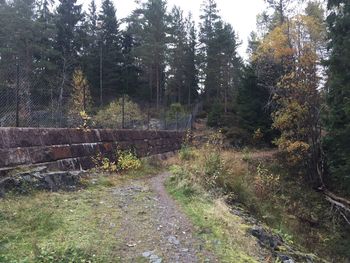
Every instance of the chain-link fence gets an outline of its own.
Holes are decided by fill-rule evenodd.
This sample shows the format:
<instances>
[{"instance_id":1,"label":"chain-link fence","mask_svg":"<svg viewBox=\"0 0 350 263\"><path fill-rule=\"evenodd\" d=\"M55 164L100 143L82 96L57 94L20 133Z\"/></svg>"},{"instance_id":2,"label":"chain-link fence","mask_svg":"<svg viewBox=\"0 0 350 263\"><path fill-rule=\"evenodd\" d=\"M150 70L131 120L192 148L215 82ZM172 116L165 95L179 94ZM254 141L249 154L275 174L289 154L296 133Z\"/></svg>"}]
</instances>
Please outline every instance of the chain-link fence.
<instances>
[{"instance_id":1,"label":"chain-link fence","mask_svg":"<svg viewBox=\"0 0 350 263\"><path fill-rule=\"evenodd\" d=\"M135 103L130 105L132 99L128 99L116 98L117 103L107 109L108 105L101 107L92 107L92 110L87 111L89 116L81 116L81 111L75 107L74 103L83 104L85 109L88 98L84 89L80 90L82 94L75 94L78 98L73 97L71 84L66 79L66 83L62 83L62 79L45 78L45 74L28 69L18 61L9 65L0 68L0 127L35 127L64 128L69 127L74 128L86 124L93 128L138 129L177 130L183 130L191 128L194 114L193 110L174 112L170 112L169 108L163 107L150 113L150 106ZM79 102L79 95L84 100Z\"/></svg>"}]
</instances>

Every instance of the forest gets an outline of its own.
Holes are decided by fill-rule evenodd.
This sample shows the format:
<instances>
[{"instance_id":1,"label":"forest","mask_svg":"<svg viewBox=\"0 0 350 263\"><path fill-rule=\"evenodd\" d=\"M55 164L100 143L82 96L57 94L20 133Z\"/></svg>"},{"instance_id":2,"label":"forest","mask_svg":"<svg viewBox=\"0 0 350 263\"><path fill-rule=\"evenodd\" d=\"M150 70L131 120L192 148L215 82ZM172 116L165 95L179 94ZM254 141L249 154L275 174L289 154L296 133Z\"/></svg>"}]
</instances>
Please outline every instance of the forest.
<instances>
[{"instance_id":1,"label":"forest","mask_svg":"<svg viewBox=\"0 0 350 263\"><path fill-rule=\"evenodd\" d=\"M342 260L349 259L350 192L350 0L264 0L266 9L256 17L257 30L251 32L248 42L247 57L242 57L238 51L242 44L234 27L222 18L216 0L203 0L199 20L177 6L169 6L166 0L138 0L136 8L125 19L117 17L118 1L105 0L99 5L93 0L85 7L76 0L0 0L0 127L38 127L131 128L124 123L132 121L132 128L153 129L167 129L161 123L176 121L176 125L169 129L185 129L180 122L188 123L188 116L205 123L205 130L214 133L213 146L192 152L186 141L179 154L181 161L171 169L183 179L196 177L213 192L237 193L239 201L266 221L273 215L272 221L281 228L284 222L297 222L299 241L306 243L313 238L321 254L331 250ZM272 163L249 163L251 152L257 156L262 152L274 153L278 164L272 168ZM172 183L173 195L180 199L185 197ZM277 177L270 170L277 168ZM280 174L285 175L279 186ZM217 151L217 141L223 144ZM303 224L309 232L303 234Z\"/></svg>"},{"instance_id":2,"label":"forest","mask_svg":"<svg viewBox=\"0 0 350 263\"><path fill-rule=\"evenodd\" d=\"M15 99L7 94L13 90L17 65L21 89L17 91L21 101L19 113L31 111L35 105L41 109L54 108L56 113L73 115L83 110L100 117L102 124L109 120L113 105L118 105L118 99L126 95L131 104L129 111L133 110L132 101L136 101L141 109L135 112L136 116L152 109L153 114L177 103L188 110L196 103L201 102L204 110L197 115L208 116L208 126L220 128L233 146L241 147L245 145L268 146L277 145L286 163L305 174L305 180L315 187L335 189L349 195L350 188L349 91L350 38L349 33L349 1L331 0L327 3L316 1L265 0L268 8L256 18L258 31L251 33L248 50L249 58L246 62L237 53L240 42L233 27L222 19L214 0L204 0L198 26L191 14L186 14L177 6L169 7L165 0L140 1L139 6L126 18L121 20L116 17L116 7L111 0L104 0L100 7L92 0L87 11L74 0L19 0L9 1L1 0L0 5L0 90L3 110Z\"/></svg>"}]
</instances>

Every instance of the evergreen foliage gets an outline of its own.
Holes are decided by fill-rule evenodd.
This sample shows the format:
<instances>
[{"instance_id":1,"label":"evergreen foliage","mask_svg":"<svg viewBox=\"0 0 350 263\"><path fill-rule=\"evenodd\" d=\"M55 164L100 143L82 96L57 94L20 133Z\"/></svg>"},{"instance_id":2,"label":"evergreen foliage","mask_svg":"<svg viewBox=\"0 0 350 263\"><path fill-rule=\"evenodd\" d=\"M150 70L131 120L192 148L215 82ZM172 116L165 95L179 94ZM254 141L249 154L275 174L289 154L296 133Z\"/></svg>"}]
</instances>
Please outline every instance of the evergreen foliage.
<instances>
[{"instance_id":1,"label":"evergreen foliage","mask_svg":"<svg viewBox=\"0 0 350 263\"><path fill-rule=\"evenodd\" d=\"M55 4L53 0L0 0L0 95L13 91L16 66L20 66L19 97L21 101L19 112L33 112L34 98L40 97L39 110L52 113L51 118L58 119L58 125L63 124L63 117L68 114L72 99L82 95L72 84L79 75L89 86L91 97L91 113L100 112L99 117L104 122L110 121L102 117L106 112L115 119L114 113L120 108L120 98L129 98L141 106L140 113L146 108L156 110L155 116L165 115L170 105L177 105L189 109L201 99L204 103L204 109L208 115L208 125L224 129L228 135L244 137L245 143L261 137L268 144L274 139L280 150L303 169L308 171L310 181L322 184L323 166L322 141L324 143L331 182L339 189L350 189L350 142L348 138L350 131L349 59L350 55L349 18L350 3L344 0L328 0L329 13L328 17L329 37L328 81L324 84L320 74L324 71L321 62L326 56L326 26L322 4L318 1L309 1L303 5L306 9L293 9L295 5L292 0L266 0L267 9L257 17L258 31L251 34L248 47L249 59L245 64L237 53L240 43L234 28L221 17L215 0L204 0L198 30L191 14L186 14L178 7L168 8L166 0L138 0L138 6L124 21L116 17L116 8L111 0L103 0L100 7L92 0L85 12L77 0L60 0ZM320 122L321 111L325 108L325 123ZM104 112L97 108L111 104ZM74 74L75 69L82 70Z\"/></svg>"},{"instance_id":2,"label":"evergreen foliage","mask_svg":"<svg viewBox=\"0 0 350 263\"><path fill-rule=\"evenodd\" d=\"M350 65L350 36L349 32L350 24L350 5L349 1L333 0L328 0L328 6L330 13L327 20L329 27L329 37L331 41L329 46L331 53L328 63L329 71L329 76L327 97L328 113L326 120L327 135L325 139L327 157L330 170L331 178L336 188L350 191L350 99L350 75L349 71Z\"/></svg>"}]
</instances>

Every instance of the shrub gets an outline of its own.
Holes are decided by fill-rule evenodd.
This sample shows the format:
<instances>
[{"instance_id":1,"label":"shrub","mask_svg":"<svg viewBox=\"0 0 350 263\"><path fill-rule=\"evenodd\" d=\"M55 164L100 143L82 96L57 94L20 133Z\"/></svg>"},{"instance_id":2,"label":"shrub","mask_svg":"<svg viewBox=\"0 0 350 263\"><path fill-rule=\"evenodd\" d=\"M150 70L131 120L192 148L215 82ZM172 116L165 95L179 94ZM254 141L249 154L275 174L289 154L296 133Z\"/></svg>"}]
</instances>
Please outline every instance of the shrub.
<instances>
[{"instance_id":1,"label":"shrub","mask_svg":"<svg viewBox=\"0 0 350 263\"><path fill-rule=\"evenodd\" d=\"M140 159L136 158L138 157L130 151L131 150L127 151L118 150L116 154L116 158L114 158L118 161L113 161L106 157L102 156L103 155L99 152L95 158L94 156L92 160L95 165L96 168L104 171L114 173L114 172L130 170L136 170L140 168L142 164Z\"/></svg>"},{"instance_id":2,"label":"shrub","mask_svg":"<svg viewBox=\"0 0 350 263\"><path fill-rule=\"evenodd\" d=\"M241 147L243 146L251 143L251 134L246 130L236 127L231 127L225 131L225 135L228 140L229 140L230 144L236 147Z\"/></svg>"},{"instance_id":3,"label":"shrub","mask_svg":"<svg viewBox=\"0 0 350 263\"><path fill-rule=\"evenodd\" d=\"M208 112L208 116L207 125L210 127L220 127L222 123L222 116L224 112L223 111L222 105L218 104L214 104L211 108L209 114Z\"/></svg>"},{"instance_id":4,"label":"shrub","mask_svg":"<svg viewBox=\"0 0 350 263\"><path fill-rule=\"evenodd\" d=\"M102 156L102 154L100 153L98 153L97 156L92 158L93 163L95 164L95 168L108 172L112 172L112 173L117 171L117 167L116 162L111 161L109 158Z\"/></svg>"},{"instance_id":5,"label":"shrub","mask_svg":"<svg viewBox=\"0 0 350 263\"><path fill-rule=\"evenodd\" d=\"M218 187L218 180L220 176L225 176L225 171L223 162L219 153L215 151L208 154L205 159L204 170L204 175L205 185L210 188L214 188Z\"/></svg>"},{"instance_id":6,"label":"shrub","mask_svg":"<svg viewBox=\"0 0 350 263\"><path fill-rule=\"evenodd\" d=\"M190 160L194 157L194 153L192 149L187 145L182 145L182 146L179 152L179 156L181 160L185 160L186 161Z\"/></svg>"},{"instance_id":7,"label":"shrub","mask_svg":"<svg viewBox=\"0 0 350 263\"><path fill-rule=\"evenodd\" d=\"M79 128L84 129L82 130L86 130L90 129L90 127L94 125L94 124L91 117L84 111L81 111L80 114L81 121L82 123Z\"/></svg>"},{"instance_id":8,"label":"shrub","mask_svg":"<svg viewBox=\"0 0 350 263\"><path fill-rule=\"evenodd\" d=\"M196 118L199 119L203 119L207 117L208 115L205 111L201 111L197 113Z\"/></svg>"},{"instance_id":9,"label":"shrub","mask_svg":"<svg viewBox=\"0 0 350 263\"><path fill-rule=\"evenodd\" d=\"M141 164L141 160L137 158L135 154L133 154L130 150L128 151L118 151L117 154L118 158L117 165L119 171L134 170L136 170L140 168L142 163Z\"/></svg>"},{"instance_id":10,"label":"shrub","mask_svg":"<svg viewBox=\"0 0 350 263\"><path fill-rule=\"evenodd\" d=\"M95 122L98 127L109 128L121 128L122 122L122 97L110 103L106 108L99 111L93 118ZM138 104L134 103L129 97L125 97L124 104L124 121L127 122L136 121L140 121L146 119Z\"/></svg>"},{"instance_id":11,"label":"shrub","mask_svg":"<svg viewBox=\"0 0 350 263\"><path fill-rule=\"evenodd\" d=\"M265 167L260 163L259 164L257 168L256 175L254 178L254 182L255 192L258 197L262 199L265 199L272 194L276 194L279 189L279 183L280 177L279 175L275 175L272 173Z\"/></svg>"},{"instance_id":12,"label":"shrub","mask_svg":"<svg viewBox=\"0 0 350 263\"><path fill-rule=\"evenodd\" d=\"M179 156L181 160L185 160L187 161L193 158L194 157L194 153L190 145L191 145L192 138L191 137L192 135L190 130L187 130L185 137L182 144L181 148L179 152Z\"/></svg>"}]
</instances>

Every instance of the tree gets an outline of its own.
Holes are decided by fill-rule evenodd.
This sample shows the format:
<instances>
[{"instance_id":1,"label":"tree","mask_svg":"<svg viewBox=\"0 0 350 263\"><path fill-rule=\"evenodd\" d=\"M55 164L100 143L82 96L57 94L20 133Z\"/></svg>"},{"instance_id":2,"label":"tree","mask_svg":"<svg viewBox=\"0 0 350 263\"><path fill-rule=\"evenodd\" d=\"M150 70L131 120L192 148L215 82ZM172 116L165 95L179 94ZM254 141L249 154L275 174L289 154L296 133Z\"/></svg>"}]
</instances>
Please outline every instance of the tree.
<instances>
[{"instance_id":1,"label":"tree","mask_svg":"<svg viewBox=\"0 0 350 263\"><path fill-rule=\"evenodd\" d=\"M115 98L117 95L122 93L121 86L121 64L123 59L121 49L122 51L121 33L119 30L119 23L116 17L116 10L113 4L110 0L104 0L102 4L102 10L100 14L99 19L101 22L101 26L100 30L102 45L102 62L103 68L102 72L103 82L103 94L105 98Z\"/></svg>"},{"instance_id":2,"label":"tree","mask_svg":"<svg viewBox=\"0 0 350 263\"><path fill-rule=\"evenodd\" d=\"M70 93L70 88L69 83L78 59L79 57L79 52L81 48L81 35L82 33L79 27L82 21L83 17L81 6L76 4L76 0L60 0L60 3L57 9L55 17L57 32L55 39L55 48L58 57L57 61L59 66L60 76L60 82L58 104L57 112L61 115L59 122L62 122L63 106L63 101L64 97L67 97L65 93Z\"/></svg>"},{"instance_id":3,"label":"tree","mask_svg":"<svg viewBox=\"0 0 350 263\"><path fill-rule=\"evenodd\" d=\"M271 113L267 105L269 100L270 95L269 90L264 87L259 81L256 71L254 63L247 66L242 70L242 82L239 87L237 101L237 111L239 127L247 131L251 138L258 129L263 135L263 141L270 145L274 135L271 127L272 125Z\"/></svg>"},{"instance_id":4,"label":"tree","mask_svg":"<svg viewBox=\"0 0 350 263\"><path fill-rule=\"evenodd\" d=\"M135 47L136 43L134 38L128 29L123 33L122 40L122 51L123 59L121 79L122 81L122 87L123 95L127 94L128 95L137 98L137 97L142 98L142 93L139 88L140 86L139 73L140 75L141 71L137 63L137 59L134 55L133 51Z\"/></svg>"},{"instance_id":5,"label":"tree","mask_svg":"<svg viewBox=\"0 0 350 263\"><path fill-rule=\"evenodd\" d=\"M98 12L95 0L92 0L89 6L88 12L86 16L86 20L84 25L86 32L86 42L84 46L85 50L83 58L83 68L87 78L91 86L91 93L96 105L98 101L100 106L103 101L101 103L100 90L100 72L101 46L101 42L98 25Z\"/></svg>"},{"instance_id":6,"label":"tree","mask_svg":"<svg viewBox=\"0 0 350 263\"><path fill-rule=\"evenodd\" d=\"M135 10L128 20L129 21L130 31L134 36L136 43L134 52L136 57L140 60L143 73L142 79L144 83L147 83L148 92L144 95L149 98L149 102L155 100L156 106L158 110L165 92L165 72L166 46L166 34L168 30L168 17L166 11L166 0L148 0L148 1L141 3L139 7Z\"/></svg>"},{"instance_id":7,"label":"tree","mask_svg":"<svg viewBox=\"0 0 350 263\"><path fill-rule=\"evenodd\" d=\"M326 121L327 135L325 139L325 143L328 162L332 182L336 183L338 189L350 191L350 142L349 138L350 130L350 76L349 72L350 64L350 37L349 33L350 21L350 5L349 1L337 0L328 0L328 8L330 13L327 19L329 30L329 36L331 40L329 46L330 52L330 57L327 63L329 72L329 78L327 86L327 101L328 109Z\"/></svg>"},{"instance_id":8,"label":"tree","mask_svg":"<svg viewBox=\"0 0 350 263\"><path fill-rule=\"evenodd\" d=\"M72 88L71 101L70 110L71 114L75 115L79 115L79 113L83 111L86 112L90 110L91 110L92 102L90 91L89 87L88 82L82 70L80 69L76 69L73 74L72 79Z\"/></svg>"},{"instance_id":9,"label":"tree","mask_svg":"<svg viewBox=\"0 0 350 263\"><path fill-rule=\"evenodd\" d=\"M309 181L315 184L323 184L322 172L321 137L320 115L321 107L321 95L318 90L320 83L319 70L321 58L317 48L324 39L320 38L314 38L315 28L318 24L315 18L304 14L300 14L288 19L288 22L275 27L263 40L258 49L257 55L266 60L266 58L274 62L274 64L282 66L281 75L276 84L270 90L274 105L272 117L273 117L273 127L279 130L281 135L275 142L279 147L280 151L284 154L286 162L294 167L298 167L308 171L307 173Z\"/></svg>"},{"instance_id":10,"label":"tree","mask_svg":"<svg viewBox=\"0 0 350 263\"><path fill-rule=\"evenodd\" d=\"M236 36L235 32L230 24L224 24L218 33L218 37L216 41L220 44L220 50L216 57L220 61L219 70L220 68L219 75L220 73L219 85L217 88L217 94L218 100L224 104L224 113L227 114L229 104L233 105L233 100L237 94L239 83L239 77L241 74L241 61L237 54L237 49L238 45L236 40Z\"/></svg>"},{"instance_id":11,"label":"tree","mask_svg":"<svg viewBox=\"0 0 350 263\"><path fill-rule=\"evenodd\" d=\"M8 3L0 3L0 20L2 27L0 41L0 63L5 73L18 75L19 90L18 95L20 100L19 109L19 113L21 121L20 125L27 125L31 123L32 113L32 89L30 82L34 76L34 69L37 62L34 59L35 53L39 50L39 46L36 41L40 34L36 24L34 11L35 9L35 4L34 0L18 0ZM16 64L18 67L18 73L16 69ZM10 80L10 82L15 82L14 80Z\"/></svg>"},{"instance_id":12,"label":"tree","mask_svg":"<svg viewBox=\"0 0 350 263\"><path fill-rule=\"evenodd\" d=\"M195 23L192 19L192 15L190 13L186 22L187 40L187 44L185 48L185 54L186 54L184 62L185 72L185 88L187 88L187 101L189 107L198 96L198 84L199 80L198 73L198 59L196 47L197 45L197 38L196 34Z\"/></svg>"},{"instance_id":13,"label":"tree","mask_svg":"<svg viewBox=\"0 0 350 263\"><path fill-rule=\"evenodd\" d=\"M217 30L218 26L222 25L221 17L219 15L216 2L213 0L206 0L203 5L202 11L200 27L199 39L200 43L200 69L201 81L204 87L204 91L205 95L207 101L211 101L216 98L215 93L217 93L219 80L218 79L218 62L217 58L218 50L218 45L221 44L217 42Z\"/></svg>"},{"instance_id":14,"label":"tree","mask_svg":"<svg viewBox=\"0 0 350 263\"><path fill-rule=\"evenodd\" d=\"M32 44L38 47L34 53L34 60L36 61L35 70L35 81L37 84L38 89L33 90L33 97L42 97L41 103L46 106L50 106L51 110L53 110L55 101L54 92L59 84L57 74L58 67L56 63L56 59L57 53L54 47L55 43L54 40L57 32L55 25L54 14L52 13L53 1L51 0L43 0L36 3L35 25L39 32L37 41Z\"/></svg>"},{"instance_id":15,"label":"tree","mask_svg":"<svg viewBox=\"0 0 350 263\"><path fill-rule=\"evenodd\" d=\"M169 28L170 34L168 46L168 64L170 68L168 72L168 86L167 84L168 93L172 99L171 101L177 103L183 103L184 101L185 90L186 86L185 81L185 75L186 67L185 69L186 49L187 41L186 28L185 21L183 16L183 12L180 8L175 6L172 10L170 15L170 19Z\"/></svg>"}]
</instances>

